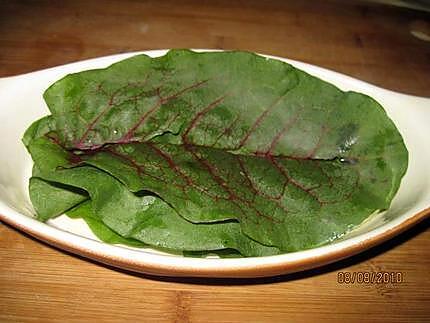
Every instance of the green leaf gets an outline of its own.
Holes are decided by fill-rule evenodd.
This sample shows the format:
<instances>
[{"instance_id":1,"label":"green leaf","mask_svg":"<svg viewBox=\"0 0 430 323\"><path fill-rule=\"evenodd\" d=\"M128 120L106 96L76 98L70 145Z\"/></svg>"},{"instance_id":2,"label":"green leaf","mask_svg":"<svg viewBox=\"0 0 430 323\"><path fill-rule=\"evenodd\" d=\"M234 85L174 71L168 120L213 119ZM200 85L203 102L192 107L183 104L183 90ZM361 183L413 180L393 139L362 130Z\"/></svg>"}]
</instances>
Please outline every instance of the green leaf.
<instances>
[{"instance_id":1,"label":"green leaf","mask_svg":"<svg viewBox=\"0 0 430 323\"><path fill-rule=\"evenodd\" d=\"M42 118L33 123L26 131L23 136L22 140L25 146L29 145L33 139L38 138L54 130L54 121L52 117L53 116L46 116Z\"/></svg>"},{"instance_id":2,"label":"green leaf","mask_svg":"<svg viewBox=\"0 0 430 323\"><path fill-rule=\"evenodd\" d=\"M30 194L30 198L37 214L37 219L41 221L45 221L51 218L55 217L64 213L75 205L80 203L89 198L86 192L73 187L67 187L59 183L49 183L37 177L32 177L30 180L29 190Z\"/></svg>"},{"instance_id":3,"label":"green leaf","mask_svg":"<svg viewBox=\"0 0 430 323\"><path fill-rule=\"evenodd\" d=\"M242 232L255 241L287 251L306 249L329 242L346 233L376 211L388 208L407 169L408 154L400 134L381 106L368 96L353 92L344 92L283 62L243 52L196 53L186 50L172 50L163 57L155 58L139 55L100 70L94 70L68 75L51 86L43 95L53 116L34 124L26 134L23 142L29 145L44 132L61 149L58 154L45 163L74 170L90 165L108 173L122 183L126 191L154 195L183 218L198 225L220 226L220 221L238 221ZM131 208L120 199L112 202L123 206L125 214ZM46 151L31 152L36 163ZM114 231L125 234L119 226ZM160 235L159 244L165 237ZM65 177L61 182L69 183Z\"/></svg>"},{"instance_id":4,"label":"green leaf","mask_svg":"<svg viewBox=\"0 0 430 323\"><path fill-rule=\"evenodd\" d=\"M129 238L125 238L115 232L108 227L103 223L99 217L94 214L91 202L89 200L79 204L65 214L71 218L82 218L87 224L92 231L101 241L112 244L121 244L130 246L135 247L144 247L147 245L140 241L133 239Z\"/></svg>"},{"instance_id":5,"label":"green leaf","mask_svg":"<svg viewBox=\"0 0 430 323\"><path fill-rule=\"evenodd\" d=\"M214 250L229 248L237 250L244 256L258 256L275 254L280 253L278 249L261 245L242 234L240 224L232 222L219 223L215 225L203 224L194 224L185 220L180 216L167 204L156 196L134 194L110 175L94 167L86 166L71 168L63 168L67 163L70 154L47 138L42 137L32 141L28 148L35 161L40 177L47 181L60 183L65 188L71 186L87 191L90 197L94 214L100 221L110 229L126 239L134 239L153 246L166 249L195 251ZM100 234L101 228L90 220L96 229L95 235ZM38 205L41 199L32 200L33 205ZM88 221L88 216L83 218Z\"/></svg>"}]
</instances>

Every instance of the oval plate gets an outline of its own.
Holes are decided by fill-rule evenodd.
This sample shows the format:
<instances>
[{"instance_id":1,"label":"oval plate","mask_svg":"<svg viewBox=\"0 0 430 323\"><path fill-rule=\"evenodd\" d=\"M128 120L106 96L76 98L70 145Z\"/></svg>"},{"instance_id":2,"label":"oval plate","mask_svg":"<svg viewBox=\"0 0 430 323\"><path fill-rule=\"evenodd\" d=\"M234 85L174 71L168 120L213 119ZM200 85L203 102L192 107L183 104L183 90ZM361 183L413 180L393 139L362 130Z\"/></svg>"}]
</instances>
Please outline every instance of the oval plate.
<instances>
[{"instance_id":1,"label":"oval plate","mask_svg":"<svg viewBox=\"0 0 430 323\"><path fill-rule=\"evenodd\" d=\"M167 254L150 249L138 249L121 246L105 244L97 240L82 220L73 220L64 216L42 223L32 218L34 213L28 195L28 180L31 175L32 161L21 141L25 129L35 120L49 113L42 97L44 90L52 83L67 74L84 70L105 67L113 63L140 53L129 53L88 60L17 76L0 79L0 118L5 121L0 130L0 146L2 150L0 158L0 219L25 232L56 247L114 266L143 273L167 276L220 277L258 277L278 275L313 268L351 256L386 240L403 231L427 217L430 212L430 170L430 149L426 142L430 135L430 99L410 96L386 90L338 73L307 64L277 57L271 57L281 60L333 84L344 90L352 90L364 93L374 98L382 104L402 135L409 151L409 167L389 210L373 215L353 231L346 235L340 240L325 246L308 250L268 257L227 259L201 258L191 258ZM152 57L164 55L166 50L143 52Z\"/></svg>"}]
</instances>

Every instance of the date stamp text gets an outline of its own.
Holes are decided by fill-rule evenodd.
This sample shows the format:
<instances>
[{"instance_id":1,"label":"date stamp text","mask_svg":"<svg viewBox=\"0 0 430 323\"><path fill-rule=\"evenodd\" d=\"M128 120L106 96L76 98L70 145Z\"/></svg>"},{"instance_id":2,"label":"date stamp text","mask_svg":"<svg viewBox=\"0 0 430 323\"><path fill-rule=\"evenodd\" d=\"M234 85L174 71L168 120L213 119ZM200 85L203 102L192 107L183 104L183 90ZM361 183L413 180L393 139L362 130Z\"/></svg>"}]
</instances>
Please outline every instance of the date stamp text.
<instances>
[{"instance_id":1,"label":"date stamp text","mask_svg":"<svg viewBox=\"0 0 430 323\"><path fill-rule=\"evenodd\" d=\"M340 284L389 284L389 283L393 284L402 283L404 280L404 276L402 272L388 272L380 271L382 272L364 271L342 271L337 273L337 282Z\"/></svg>"}]
</instances>

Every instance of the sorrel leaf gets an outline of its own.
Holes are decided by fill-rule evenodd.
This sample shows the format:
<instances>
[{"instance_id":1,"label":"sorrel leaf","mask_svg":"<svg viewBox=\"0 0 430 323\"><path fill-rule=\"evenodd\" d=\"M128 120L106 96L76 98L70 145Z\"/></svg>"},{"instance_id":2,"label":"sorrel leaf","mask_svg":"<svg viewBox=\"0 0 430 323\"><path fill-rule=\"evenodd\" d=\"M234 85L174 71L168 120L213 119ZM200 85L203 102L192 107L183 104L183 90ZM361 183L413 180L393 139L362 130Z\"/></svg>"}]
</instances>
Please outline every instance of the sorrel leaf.
<instances>
[{"instance_id":1,"label":"sorrel leaf","mask_svg":"<svg viewBox=\"0 0 430 323\"><path fill-rule=\"evenodd\" d=\"M105 225L98 216L94 214L90 199L84 202L79 204L70 210L66 212L66 215L74 219L80 218L84 220L92 231L101 241L112 244L121 244L130 246L135 247L144 247L147 245L140 241L130 238L125 238L115 232Z\"/></svg>"},{"instance_id":2,"label":"sorrel leaf","mask_svg":"<svg viewBox=\"0 0 430 323\"><path fill-rule=\"evenodd\" d=\"M335 239L360 223L374 211L388 208L407 167L407 150L398 131L381 106L368 96L353 92L344 92L285 63L242 52L195 53L187 50L175 50L162 57L154 58L140 55L115 64L106 69L87 71L69 75L52 85L43 95L53 115L33 125L26 133L23 141L31 147L31 140L45 134L64 151L66 159L62 161L62 167L74 170L89 165L103 170L121 182L132 192L145 191L162 199L181 216L191 222L219 226L219 221L229 220L238 221L244 233L260 243L289 251L313 247ZM121 234L120 228L112 229Z\"/></svg>"},{"instance_id":3,"label":"sorrel leaf","mask_svg":"<svg viewBox=\"0 0 430 323\"><path fill-rule=\"evenodd\" d=\"M58 183L49 183L37 177L31 177L29 187L30 198L37 214L37 219L41 221L45 221L51 218L55 217L64 213L76 205L88 199L88 196L85 191L79 190L73 187L66 187Z\"/></svg>"},{"instance_id":4,"label":"sorrel leaf","mask_svg":"<svg viewBox=\"0 0 430 323\"><path fill-rule=\"evenodd\" d=\"M194 224L185 220L163 201L157 197L148 195L140 196L132 193L123 185L111 176L96 168L87 166L71 168L64 168L68 163L69 153L56 144L43 137L32 141L28 148L34 159L38 176L52 183L43 187L45 197L52 194L53 182L57 190L59 186L66 190L71 186L76 190L85 190L90 195L92 213L88 213L88 205L80 206L72 212L72 216L80 215L101 239L118 241L118 237L114 234L110 235L110 230L126 239L129 246L131 239L140 241L146 244L166 249L177 250L202 251L224 249L235 249L245 256L260 256L278 254L279 249L261 245L241 233L240 223L228 222L213 224ZM40 208L40 203L55 204L56 200L50 199L45 200L35 199L33 203L38 210L47 209L51 207ZM48 218L42 214L42 219ZM36 195L33 191L32 196ZM37 187L39 193L40 187Z\"/></svg>"}]
</instances>

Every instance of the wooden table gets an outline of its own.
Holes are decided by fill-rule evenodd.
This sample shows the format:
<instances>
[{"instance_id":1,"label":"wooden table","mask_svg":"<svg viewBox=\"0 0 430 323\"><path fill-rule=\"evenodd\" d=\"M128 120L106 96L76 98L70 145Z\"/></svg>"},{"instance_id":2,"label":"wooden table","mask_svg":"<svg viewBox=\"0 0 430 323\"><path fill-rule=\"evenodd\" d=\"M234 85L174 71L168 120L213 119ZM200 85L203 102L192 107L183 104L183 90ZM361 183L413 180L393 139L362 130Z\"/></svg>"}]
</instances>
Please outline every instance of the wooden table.
<instances>
[{"instance_id":1,"label":"wooden table","mask_svg":"<svg viewBox=\"0 0 430 323\"><path fill-rule=\"evenodd\" d=\"M430 43L411 36L411 28L428 28L429 16L422 13L385 7L326 1L270 1L8 1L0 0L0 77L17 74L88 58L129 51L164 48L206 48L241 49L282 56L323 66L393 90L430 97ZM352 258L321 268L301 273L266 279L225 280L157 278L114 269L72 255L48 246L4 224L0 224L0 321L57 321L100 320L105 321L228 322L343 321L424 321L430 319L430 233L428 220L409 231L384 244ZM395 284L342 284L337 281L339 272L371 272L385 271L402 272L404 282Z\"/></svg>"}]
</instances>

